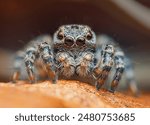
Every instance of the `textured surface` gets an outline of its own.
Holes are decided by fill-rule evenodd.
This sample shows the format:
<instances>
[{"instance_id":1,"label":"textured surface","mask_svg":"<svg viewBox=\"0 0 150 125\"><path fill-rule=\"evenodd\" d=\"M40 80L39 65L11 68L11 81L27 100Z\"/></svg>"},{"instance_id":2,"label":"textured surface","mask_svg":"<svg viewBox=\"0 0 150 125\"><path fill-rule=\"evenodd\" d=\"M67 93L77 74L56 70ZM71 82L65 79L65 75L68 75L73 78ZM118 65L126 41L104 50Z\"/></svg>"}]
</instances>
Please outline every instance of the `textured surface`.
<instances>
[{"instance_id":1,"label":"textured surface","mask_svg":"<svg viewBox=\"0 0 150 125\"><path fill-rule=\"evenodd\" d=\"M95 87L87 84L76 81L71 81L62 80L58 81L58 84L51 84L51 83L47 81L35 84L31 84L21 81L20 81L16 84L9 83L5 84L4 83L0 83L0 107L150 107L150 93L148 94L141 94L141 96L137 98L135 97L130 96L129 94L127 95L117 92L114 94L111 93L106 90L103 89L99 91L99 92L95 90Z\"/></svg>"}]
</instances>

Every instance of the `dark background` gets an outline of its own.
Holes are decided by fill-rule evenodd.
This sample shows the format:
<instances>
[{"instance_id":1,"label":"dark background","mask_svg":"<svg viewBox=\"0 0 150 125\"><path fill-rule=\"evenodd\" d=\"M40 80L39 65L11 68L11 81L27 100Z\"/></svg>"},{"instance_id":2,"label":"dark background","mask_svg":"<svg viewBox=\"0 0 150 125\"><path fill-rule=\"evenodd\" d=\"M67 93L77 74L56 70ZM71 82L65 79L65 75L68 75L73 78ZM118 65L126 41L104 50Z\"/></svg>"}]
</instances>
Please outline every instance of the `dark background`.
<instances>
[{"instance_id":1,"label":"dark background","mask_svg":"<svg viewBox=\"0 0 150 125\"><path fill-rule=\"evenodd\" d=\"M148 77L150 60L149 56L150 52L150 29L142 26L137 22L135 21L129 16L117 8L110 1L112 0L29 0L31 1L25 0L1 0L0 3L0 48L7 50L15 51L19 49L25 45L28 41L37 36L41 34L47 33L52 35L57 28L61 25L66 24L85 24L90 26L97 34L102 33L108 34L116 40L123 47L125 52L132 58L136 68L137 78L139 82L143 82L149 84L149 75ZM150 7L150 0L138 0L141 4L147 7Z\"/></svg>"}]
</instances>

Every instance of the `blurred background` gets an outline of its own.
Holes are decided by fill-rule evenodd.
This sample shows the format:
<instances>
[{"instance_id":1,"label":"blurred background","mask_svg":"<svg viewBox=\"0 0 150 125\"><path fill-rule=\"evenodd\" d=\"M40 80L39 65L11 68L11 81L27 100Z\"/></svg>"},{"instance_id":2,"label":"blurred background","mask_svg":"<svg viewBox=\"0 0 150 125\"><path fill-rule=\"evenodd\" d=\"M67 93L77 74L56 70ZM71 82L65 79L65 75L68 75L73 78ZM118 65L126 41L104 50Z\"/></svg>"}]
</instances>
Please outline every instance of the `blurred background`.
<instances>
[{"instance_id":1,"label":"blurred background","mask_svg":"<svg viewBox=\"0 0 150 125\"><path fill-rule=\"evenodd\" d=\"M55 31L60 25L69 24L84 24L88 25L98 34L106 34L113 38L122 46L124 50L133 61L135 68L135 75L140 87L149 90L150 88L150 25L150 0L29 0L1 0L0 3L0 81L9 81L11 77L12 73L12 66L13 64L12 60L12 56L14 52L20 49L30 40L41 34L49 34L53 35Z\"/></svg>"}]
</instances>

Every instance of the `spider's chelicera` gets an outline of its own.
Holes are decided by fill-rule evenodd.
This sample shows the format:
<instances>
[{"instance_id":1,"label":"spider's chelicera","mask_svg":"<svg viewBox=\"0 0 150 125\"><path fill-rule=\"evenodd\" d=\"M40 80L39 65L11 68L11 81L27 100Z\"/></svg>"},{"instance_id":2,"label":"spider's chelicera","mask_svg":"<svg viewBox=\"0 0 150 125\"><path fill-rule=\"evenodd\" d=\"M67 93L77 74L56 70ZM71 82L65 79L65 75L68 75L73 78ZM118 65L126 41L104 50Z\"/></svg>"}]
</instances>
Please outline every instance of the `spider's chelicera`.
<instances>
[{"instance_id":1,"label":"spider's chelicera","mask_svg":"<svg viewBox=\"0 0 150 125\"><path fill-rule=\"evenodd\" d=\"M24 60L25 65L26 69L29 79L32 83L35 82L35 70L42 71L40 69L45 69L47 75L49 76L53 83L56 83L60 74L67 78L75 75L83 78L88 76L94 78L95 82L96 89L99 90L103 85L106 81L111 70L114 65L115 71L113 79L112 79L110 91L114 92L119 82L124 71L124 67L129 67L127 71L132 72L130 65L131 64L125 65L124 60L126 60L122 51L119 46L116 46L115 42L111 41L101 41L101 37L97 37L97 40L95 34L89 26L83 25L77 25L75 24L71 25L64 25L58 28L58 29L54 34L52 39L48 36L39 37L33 40L25 47L25 51L18 51L14 65L15 73L14 71L13 79L14 83L17 80L21 72L21 68L22 66L20 62ZM40 71L39 75L43 75Z\"/></svg>"}]
</instances>

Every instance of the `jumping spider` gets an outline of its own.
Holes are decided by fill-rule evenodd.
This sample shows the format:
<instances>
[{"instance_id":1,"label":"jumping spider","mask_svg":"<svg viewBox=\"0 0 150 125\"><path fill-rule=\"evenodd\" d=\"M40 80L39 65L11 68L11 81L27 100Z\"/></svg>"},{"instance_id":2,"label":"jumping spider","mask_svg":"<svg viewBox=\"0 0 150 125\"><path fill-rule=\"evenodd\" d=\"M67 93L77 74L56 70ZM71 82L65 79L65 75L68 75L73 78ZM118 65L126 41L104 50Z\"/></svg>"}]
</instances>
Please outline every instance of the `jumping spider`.
<instances>
[{"instance_id":1,"label":"jumping spider","mask_svg":"<svg viewBox=\"0 0 150 125\"><path fill-rule=\"evenodd\" d=\"M13 75L13 81L15 82L19 78L21 71L21 67L23 66L20 62L24 61L26 69L30 82L35 83L35 65L37 69L40 64L46 69L46 74L49 76L53 83L56 83L59 75L62 75L67 78L75 75L82 78L87 77L91 77L95 80L95 84L97 91L101 88L107 79L110 72L113 66L115 67L115 71L110 90L112 92L114 92L119 82L126 66L128 68L125 72L132 72L132 68L130 63L126 64L125 65L124 60L128 59L124 56L124 52L122 50L116 43L112 41L108 41L102 42L100 40L102 37L96 39L96 35L91 29L91 28L85 25L78 25L75 24L71 25L64 25L58 28L58 30L54 34L52 41L49 36L38 37L38 39L32 41L27 45L23 51L18 51L14 65L15 71ZM130 81L133 78L129 78Z\"/></svg>"}]
</instances>

